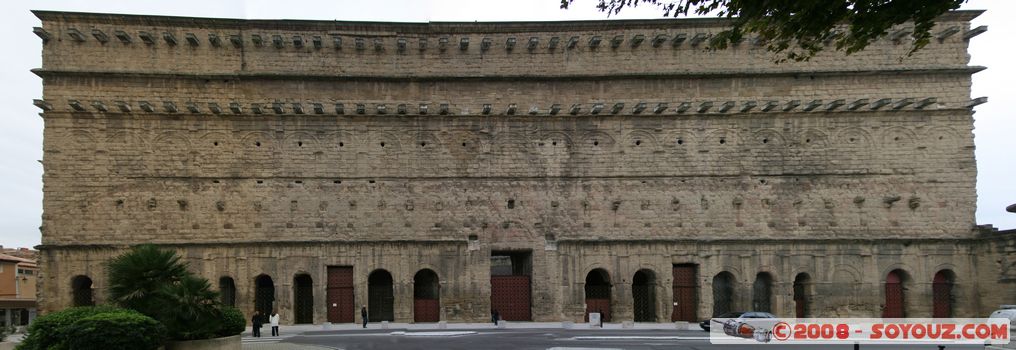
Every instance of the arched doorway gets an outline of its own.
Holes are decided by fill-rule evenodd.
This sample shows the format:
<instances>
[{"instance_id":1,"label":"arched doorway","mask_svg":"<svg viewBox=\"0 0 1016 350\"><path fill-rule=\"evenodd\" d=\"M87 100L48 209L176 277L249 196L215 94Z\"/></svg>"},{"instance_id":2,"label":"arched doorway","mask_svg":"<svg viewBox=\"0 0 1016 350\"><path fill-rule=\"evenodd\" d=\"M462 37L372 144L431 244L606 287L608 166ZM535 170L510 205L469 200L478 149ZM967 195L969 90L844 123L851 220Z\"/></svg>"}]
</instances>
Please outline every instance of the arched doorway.
<instances>
[{"instance_id":1,"label":"arched doorway","mask_svg":"<svg viewBox=\"0 0 1016 350\"><path fill-rule=\"evenodd\" d=\"M955 280L955 275L950 269L945 269L935 273L933 280L933 318L947 318L952 317L953 291L953 287Z\"/></svg>"},{"instance_id":2,"label":"arched doorway","mask_svg":"<svg viewBox=\"0 0 1016 350\"><path fill-rule=\"evenodd\" d=\"M634 321L639 322L656 322L656 280L655 273L650 270L644 269L636 272L633 277L632 282L632 292L634 311Z\"/></svg>"},{"instance_id":3,"label":"arched doorway","mask_svg":"<svg viewBox=\"0 0 1016 350\"><path fill-rule=\"evenodd\" d=\"M255 282L255 310L260 312L263 315L269 315L272 313L275 299L275 292L273 280L270 276L262 274L256 277Z\"/></svg>"},{"instance_id":4,"label":"arched doorway","mask_svg":"<svg viewBox=\"0 0 1016 350\"><path fill-rule=\"evenodd\" d=\"M298 324L313 324L313 319L314 302L313 299L313 279L307 274L299 274L294 277L294 321Z\"/></svg>"},{"instance_id":5,"label":"arched doorway","mask_svg":"<svg viewBox=\"0 0 1016 350\"><path fill-rule=\"evenodd\" d=\"M393 279L391 274L387 270L379 269L371 273L368 278L368 318L370 322L390 321L394 321L394 302Z\"/></svg>"},{"instance_id":6,"label":"arched doorway","mask_svg":"<svg viewBox=\"0 0 1016 350\"><path fill-rule=\"evenodd\" d=\"M610 283L609 274L604 269L594 269L587 274L585 285L586 319L588 322L588 314L592 312L597 312L601 313L601 320L604 322L610 322L611 290L612 287Z\"/></svg>"},{"instance_id":7,"label":"arched doorway","mask_svg":"<svg viewBox=\"0 0 1016 350\"><path fill-rule=\"evenodd\" d=\"M882 318L901 318L905 317L905 299L904 284L908 278L905 271L899 269L891 271L887 274L885 282L885 303Z\"/></svg>"},{"instance_id":8,"label":"arched doorway","mask_svg":"<svg viewBox=\"0 0 1016 350\"><path fill-rule=\"evenodd\" d=\"M811 277L806 273L799 273L795 278L793 286L793 299L795 303L795 314L797 318L803 318L810 317L811 284Z\"/></svg>"},{"instance_id":9,"label":"arched doorway","mask_svg":"<svg viewBox=\"0 0 1016 350\"><path fill-rule=\"evenodd\" d=\"M73 306L91 306L95 305L94 301L92 288L93 284L92 280L88 277L83 275L78 275L73 278L71 282L72 286L72 290Z\"/></svg>"},{"instance_id":10,"label":"arched doorway","mask_svg":"<svg viewBox=\"0 0 1016 350\"><path fill-rule=\"evenodd\" d=\"M714 276L712 283L713 297L713 316L715 317L732 311L734 298L734 277L730 272L723 271Z\"/></svg>"},{"instance_id":11,"label":"arched doorway","mask_svg":"<svg viewBox=\"0 0 1016 350\"><path fill-rule=\"evenodd\" d=\"M440 314L439 310L440 306L439 283L438 277L436 273L429 269L424 269L417 272L414 278L414 322L436 322L440 321Z\"/></svg>"},{"instance_id":12,"label":"arched doorway","mask_svg":"<svg viewBox=\"0 0 1016 350\"><path fill-rule=\"evenodd\" d=\"M772 290L773 279L769 273L761 272L757 274L752 290L753 291L752 306L752 311L771 312Z\"/></svg>"},{"instance_id":13,"label":"arched doorway","mask_svg":"<svg viewBox=\"0 0 1016 350\"><path fill-rule=\"evenodd\" d=\"M223 305L230 306L235 306L235 301L236 289L234 281L231 277L225 276L219 278L219 285L220 301Z\"/></svg>"}]
</instances>

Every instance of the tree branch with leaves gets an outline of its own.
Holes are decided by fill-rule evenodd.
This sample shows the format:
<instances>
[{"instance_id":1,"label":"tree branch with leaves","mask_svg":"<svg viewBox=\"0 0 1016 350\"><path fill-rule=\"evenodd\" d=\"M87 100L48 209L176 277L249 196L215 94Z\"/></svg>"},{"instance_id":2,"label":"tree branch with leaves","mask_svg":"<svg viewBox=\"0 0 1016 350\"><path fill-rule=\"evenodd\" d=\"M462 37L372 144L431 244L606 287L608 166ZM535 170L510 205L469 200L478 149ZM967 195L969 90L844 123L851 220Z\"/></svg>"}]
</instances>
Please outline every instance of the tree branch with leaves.
<instances>
[{"instance_id":1,"label":"tree branch with leaves","mask_svg":"<svg viewBox=\"0 0 1016 350\"><path fill-rule=\"evenodd\" d=\"M779 60L807 61L826 48L826 43L830 44L838 51L843 51L849 54L863 50L872 42L887 35L892 27L909 22L913 23L911 48L906 55L910 56L928 44L932 36L931 31L938 17L949 11L958 9L966 0L676 0L600 0L596 7L609 16L619 14L624 8L642 6L657 6L665 17L687 16L691 13L704 16L709 15L730 19L730 27L712 36L708 47L715 49L722 49L741 41L750 33L766 44L767 50L782 55ZM561 9L567 9L574 0L561 0Z\"/></svg>"}]
</instances>

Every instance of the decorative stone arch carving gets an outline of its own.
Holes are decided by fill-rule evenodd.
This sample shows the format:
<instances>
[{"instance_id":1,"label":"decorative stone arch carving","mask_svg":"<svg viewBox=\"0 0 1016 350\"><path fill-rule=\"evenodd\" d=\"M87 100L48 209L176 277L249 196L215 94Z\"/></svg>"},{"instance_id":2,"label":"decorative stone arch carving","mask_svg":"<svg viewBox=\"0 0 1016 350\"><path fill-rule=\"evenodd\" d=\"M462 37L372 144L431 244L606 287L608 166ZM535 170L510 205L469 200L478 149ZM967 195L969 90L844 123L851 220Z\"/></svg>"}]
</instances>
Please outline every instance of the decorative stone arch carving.
<instances>
[{"instance_id":1,"label":"decorative stone arch carving","mask_svg":"<svg viewBox=\"0 0 1016 350\"><path fill-rule=\"evenodd\" d=\"M780 132L774 129L768 128L760 129L752 134L752 141L750 148L763 148L773 150L781 149L787 146L786 138Z\"/></svg>"},{"instance_id":2,"label":"decorative stone arch carving","mask_svg":"<svg viewBox=\"0 0 1016 350\"><path fill-rule=\"evenodd\" d=\"M916 139L915 133L911 130L903 127L896 126L883 129L880 134L880 147L907 147L913 144Z\"/></svg>"},{"instance_id":3,"label":"decorative stone arch carving","mask_svg":"<svg viewBox=\"0 0 1016 350\"><path fill-rule=\"evenodd\" d=\"M253 131L244 133L239 137L240 141L240 149L242 149L244 154L251 154L255 152L267 152L270 154L275 145L275 140L274 136L267 132L261 131Z\"/></svg>"},{"instance_id":4,"label":"decorative stone arch carving","mask_svg":"<svg viewBox=\"0 0 1016 350\"><path fill-rule=\"evenodd\" d=\"M287 152L311 153L322 148L319 139L311 133L300 131L302 132L291 132L284 135L281 148Z\"/></svg>"},{"instance_id":5,"label":"decorative stone arch carving","mask_svg":"<svg viewBox=\"0 0 1016 350\"><path fill-rule=\"evenodd\" d=\"M623 145L625 150L633 150L639 152L652 152L658 150L658 141L656 135L649 131L645 130L633 130L625 135Z\"/></svg>"},{"instance_id":6,"label":"decorative stone arch carving","mask_svg":"<svg viewBox=\"0 0 1016 350\"><path fill-rule=\"evenodd\" d=\"M607 153L613 151L616 144L615 138L606 132L599 131L585 132L580 136L579 140L576 144L575 150L583 153L592 154Z\"/></svg>"},{"instance_id":7,"label":"decorative stone arch carving","mask_svg":"<svg viewBox=\"0 0 1016 350\"><path fill-rule=\"evenodd\" d=\"M828 133L818 129L810 128L812 129L807 129L797 135L798 139L798 143L804 147L828 147L829 137Z\"/></svg>"},{"instance_id":8,"label":"decorative stone arch carving","mask_svg":"<svg viewBox=\"0 0 1016 350\"><path fill-rule=\"evenodd\" d=\"M861 128L855 127L850 128L846 128L838 132L833 138L833 142L842 148L853 149L866 149L872 147L873 143L873 138L869 132Z\"/></svg>"}]
</instances>

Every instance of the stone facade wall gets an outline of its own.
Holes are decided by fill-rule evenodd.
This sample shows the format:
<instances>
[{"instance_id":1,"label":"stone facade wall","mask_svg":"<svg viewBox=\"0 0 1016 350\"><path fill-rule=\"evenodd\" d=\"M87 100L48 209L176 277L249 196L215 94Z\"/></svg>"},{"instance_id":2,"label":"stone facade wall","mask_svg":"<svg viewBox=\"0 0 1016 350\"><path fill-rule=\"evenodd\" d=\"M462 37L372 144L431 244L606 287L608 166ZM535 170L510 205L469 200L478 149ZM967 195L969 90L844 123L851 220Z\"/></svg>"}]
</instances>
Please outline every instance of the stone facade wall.
<instances>
[{"instance_id":1,"label":"stone facade wall","mask_svg":"<svg viewBox=\"0 0 1016 350\"><path fill-rule=\"evenodd\" d=\"M878 316L883 298L879 287L888 272L899 267L910 276L906 310L916 316L930 314L930 280L937 271L947 268L956 274L956 315L976 317L1013 298L990 289L1011 284L1012 245L1010 236L974 231L975 185L970 78L980 67L969 67L964 35L975 12L946 14L934 31L960 29L909 58L903 55L909 46L883 39L859 54L824 53L810 62L774 64L766 51L749 40L729 50L706 51L695 34L717 32L724 22L712 20L470 24L466 23L414 24L231 20L38 12L42 24L44 96L39 102L45 122L42 308L49 311L71 305L73 277L90 276L98 302L104 298L103 262L132 244L157 243L180 250L195 271L213 281L225 275L235 278L239 307L253 309L254 277L265 273L275 281L277 308L292 323L294 276L307 273L314 282L314 322L324 322L326 266L353 266L357 304L364 303L368 273L383 268L394 276L396 321L413 321L413 276L423 267L437 272L441 282L441 320L484 321L490 312L490 252L531 251L533 320L581 320L584 312L583 286L588 272L601 267L610 274L615 320L632 319L631 282L634 272L645 268L656 277L656 321L668 321L672 306L670 265L698 265L701 318L712 314L712 277L725 270L737 279L735 307L750 308L750 285L759 271L774 276L774 312L793 316L792 286L798 272L810 275L814 316ZM141 31L153 35L151 45L140 38Z\"/></svg>"}]
</instances>

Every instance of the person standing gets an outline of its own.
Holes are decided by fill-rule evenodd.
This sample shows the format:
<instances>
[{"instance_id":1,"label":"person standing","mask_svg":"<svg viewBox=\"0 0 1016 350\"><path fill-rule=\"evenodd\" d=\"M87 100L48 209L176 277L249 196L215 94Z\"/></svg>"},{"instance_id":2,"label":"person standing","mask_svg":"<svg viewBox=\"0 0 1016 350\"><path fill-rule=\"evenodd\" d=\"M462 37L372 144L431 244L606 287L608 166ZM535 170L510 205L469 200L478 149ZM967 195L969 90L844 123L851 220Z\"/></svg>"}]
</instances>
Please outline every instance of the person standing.
<instances>
[{"instance_id":1,"label":"person standing","mask_svg":"<svg viewBox=\"0 0 1016 350\"><path fill-rule=\"evenodd\" d=\"M263 323L261 315L259 311L255 310L251 320L252 326L252 337L261 337L260 332Z\"/></svg>"},{"instance_id":2,"label":"person standing","mask_svg":"<svg viewBox=\"0 0 1016 350\"><path fill-rule=\"evenodd\" d=\"M361 309L361 315L363 324L363 328L366 328L367 326L368 318L368 314L366 306L364 304Z\"/></svg>"},{"instance_id":3,"label":"person standing","mask_svg":"<svg viewBox=\"0 0 1016 350\"><path fill-rule=\"evenodd\" d=\"M271 328L272 336L275 337L279 336L279 323L280 317L275 309L274 311L273 309L273 313L274 314L270 315L269 321Z\"/></svg>"},{"instance_id":4,"label":"person standing","mask_svg":"<svg viewBox=\"0 0 1016 350\"><path fill-rule=\"evenodd\" d=\"M499 312L495 309L493 309L491 315L493 324L496 326L498 325L498 322L500 318Z\"/></svg>"}]
</instances>

